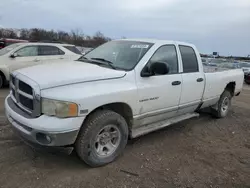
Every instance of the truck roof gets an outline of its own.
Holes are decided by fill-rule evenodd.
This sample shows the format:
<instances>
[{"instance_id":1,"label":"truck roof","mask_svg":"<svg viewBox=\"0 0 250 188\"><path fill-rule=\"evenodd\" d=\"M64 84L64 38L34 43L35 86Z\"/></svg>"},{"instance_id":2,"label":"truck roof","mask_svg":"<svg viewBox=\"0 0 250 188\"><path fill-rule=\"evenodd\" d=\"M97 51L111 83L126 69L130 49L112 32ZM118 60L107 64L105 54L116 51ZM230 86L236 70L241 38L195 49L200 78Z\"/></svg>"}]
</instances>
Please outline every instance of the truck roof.
<instances>
[{"instance_id":1,"label":"truck roof","mask_svg":"<svg viewBox=\"0 0 250 188\"><path fill-rule=\"evenodd\" d=\"M157 44L161 45L164 44L172 44L174 43L184 45L190 46L194 46L193 44L179 41L167 40L158 39L142 38L132 38L128 39L118 39L121 40L132 41L145 42Z\"/></svg>"}]
</instances>

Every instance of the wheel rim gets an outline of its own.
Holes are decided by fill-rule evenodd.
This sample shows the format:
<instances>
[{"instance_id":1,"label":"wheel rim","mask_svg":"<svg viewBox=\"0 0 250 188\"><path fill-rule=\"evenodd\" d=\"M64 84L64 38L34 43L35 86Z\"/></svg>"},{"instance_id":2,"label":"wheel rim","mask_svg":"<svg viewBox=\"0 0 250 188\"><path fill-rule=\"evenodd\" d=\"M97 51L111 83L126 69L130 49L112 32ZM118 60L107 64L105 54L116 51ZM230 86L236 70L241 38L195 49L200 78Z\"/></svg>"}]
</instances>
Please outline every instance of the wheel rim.
<instances>
[{"instance_id":1,"label":"wheel rim","mask_svg":"<svg viewBox=\"0 0 250 188\"><path fill-rule=\"evenodd\" d=\"M106 125L106 126L102 128L100 132L97 134L94 147L96 152L98 156L103 157L107 157L111 155L115 152L119 145L121 140L121 133L117 126L115 125Z\"/></svg>"},{"instance_id":2,"label":"wheel rim","mask_svg":"<svg viewBox=\"0 0 250 188\"><path fill-rule=\"evenodd\" d=\"M228 109L229 109L230 101L228 97L224 98L224 99L221 106L221 111L223 114L227 113Z\"/></svg>"}]
</instances>

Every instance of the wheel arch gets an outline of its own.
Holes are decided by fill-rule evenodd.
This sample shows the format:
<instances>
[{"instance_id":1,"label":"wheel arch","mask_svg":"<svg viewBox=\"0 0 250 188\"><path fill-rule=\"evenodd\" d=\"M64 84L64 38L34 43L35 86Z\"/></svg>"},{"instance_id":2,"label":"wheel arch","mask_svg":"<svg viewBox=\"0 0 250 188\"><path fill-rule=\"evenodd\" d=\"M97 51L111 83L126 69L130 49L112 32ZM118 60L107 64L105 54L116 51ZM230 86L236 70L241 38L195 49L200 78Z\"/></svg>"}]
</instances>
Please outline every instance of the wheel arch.
<instances>
[{"instance_id":1,"label":"wheel arch","mask_svg":"<svg viewBox=\"0 0 250 188\"><path fill-rule=\"evenodd\" d=\"M226 85L225 90L226 90L230 92L232 97L233 96L234 96L236 84L235 82L230 82Z\"/></svg>"},{"instance_id":2,"label":"wheel arch","mask_svg":"<svg viewBox=\"0 0 250 188\"><path fill-rule=\"evenodd\" d=\"M3 85L5 85L7 80L6 77L6 76L2 70L0 70L0 75L3 79Z\"/></svg>"},{"instance_id":3,"label":"wheel arch","mask_svg":"<svg viewBox=\"0 0 250 188\"><path fill-rule=\"evenodd\" d=\"M126 121L128 125L129 130L131 130L133 122L133 111L131 107L131 106L126 103L122 102L113 102L115 103L110 103L102 105L96 108L89 113L86 117L85 122L87 118L88 119L89 116L99 110L110 110L115 112L121 115Z\"/></svg>"}]
</instances>

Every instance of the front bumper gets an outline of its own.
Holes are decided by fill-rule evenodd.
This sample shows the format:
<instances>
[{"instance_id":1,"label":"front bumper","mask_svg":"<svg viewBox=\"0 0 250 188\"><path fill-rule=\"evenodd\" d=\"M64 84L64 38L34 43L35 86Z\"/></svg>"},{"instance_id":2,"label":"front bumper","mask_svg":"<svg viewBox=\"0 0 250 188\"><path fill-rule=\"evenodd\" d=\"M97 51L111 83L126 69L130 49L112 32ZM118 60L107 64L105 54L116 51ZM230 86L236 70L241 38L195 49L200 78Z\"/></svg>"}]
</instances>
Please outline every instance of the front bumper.
<instances>
[{"instance_id":1,"label":"front bumper","mask_svg":"<svg viewBox=\"0 0 250 188\"><path fill-rule=\"evenodd\" d=\"M37 118L32 118L24 115L18 110L13 102L9 95L5 100L5 109L7 118L10 123L16 132L23 138L35 144L46 146L65 146L73 144L76 140L77 136L85 117L65 118L60 118L43 115Z\"/></svg>"}]
</instances>

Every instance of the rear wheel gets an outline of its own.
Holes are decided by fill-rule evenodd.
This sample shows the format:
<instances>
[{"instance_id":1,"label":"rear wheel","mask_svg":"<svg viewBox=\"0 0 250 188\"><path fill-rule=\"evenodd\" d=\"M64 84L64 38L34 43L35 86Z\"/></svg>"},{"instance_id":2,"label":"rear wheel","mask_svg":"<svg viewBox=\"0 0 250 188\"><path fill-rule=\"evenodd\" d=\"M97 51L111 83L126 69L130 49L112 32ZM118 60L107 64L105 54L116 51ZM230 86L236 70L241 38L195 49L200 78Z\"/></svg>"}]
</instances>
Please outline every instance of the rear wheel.
<instances>
[{"instance_id":1,"label":"rear wheel","mask_svg":"<svg viewBox=\"0 0 250 188\"><path fill-rule=\"evenodd\" d=\"M115 112L108 110L100 110L91 115L84 124L79 134L75 144L75 148L78 155L83 161L92 167L96 167L105 165L113 161L121 154L125 147L127 143L128 135L128 127L126 122L124 118L120 115Z\"/></svg>"},{"instance_id":2,"label":"rear wheel","mask_svg":"<svg viewBox=\"0 0 250 188\"><path fill-rule=\"evenodd\" d=\"M212 114L217 118L224 118L228 113L231 106L231 101L232 97L231 93L227 90L225 90L222 94L219 100L217 105L217 109L212 108Z\"/></svg>"}]
</instances>

